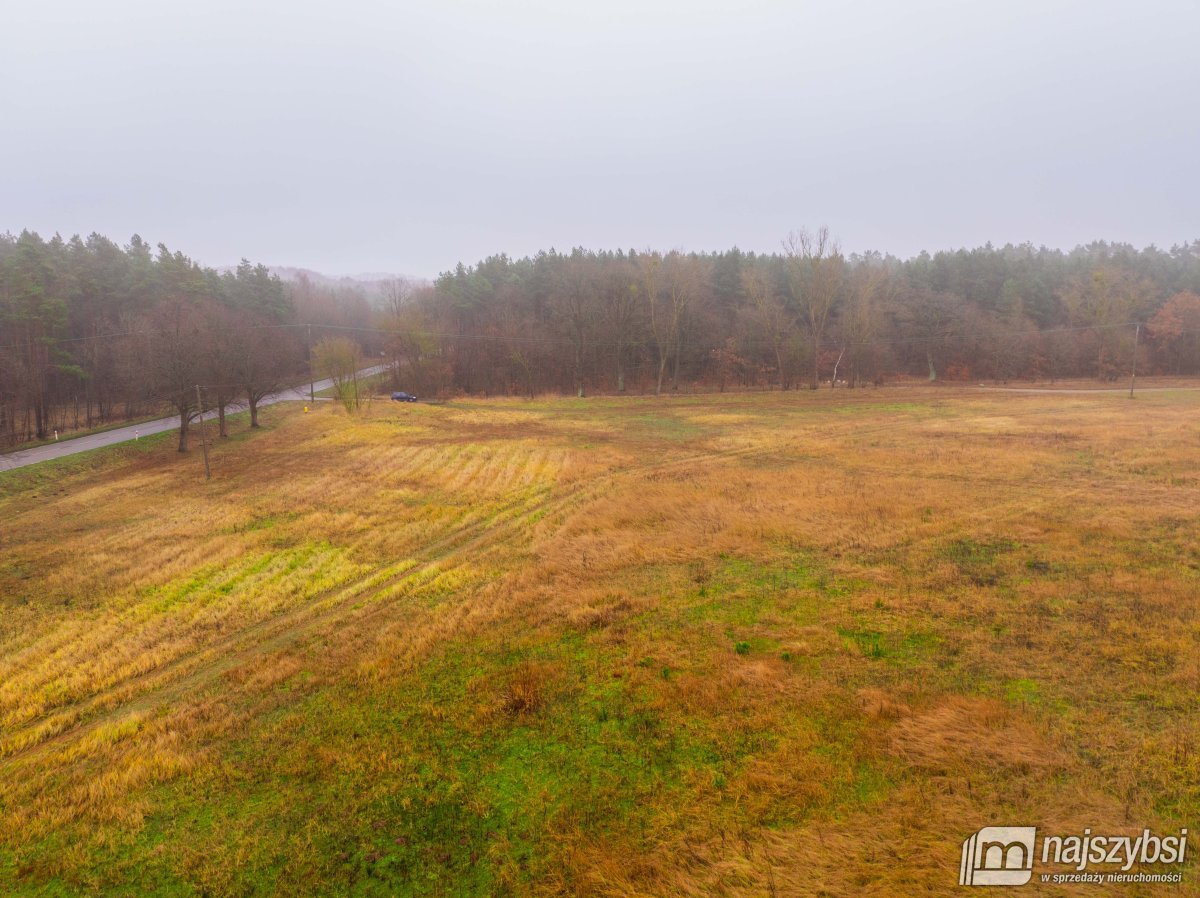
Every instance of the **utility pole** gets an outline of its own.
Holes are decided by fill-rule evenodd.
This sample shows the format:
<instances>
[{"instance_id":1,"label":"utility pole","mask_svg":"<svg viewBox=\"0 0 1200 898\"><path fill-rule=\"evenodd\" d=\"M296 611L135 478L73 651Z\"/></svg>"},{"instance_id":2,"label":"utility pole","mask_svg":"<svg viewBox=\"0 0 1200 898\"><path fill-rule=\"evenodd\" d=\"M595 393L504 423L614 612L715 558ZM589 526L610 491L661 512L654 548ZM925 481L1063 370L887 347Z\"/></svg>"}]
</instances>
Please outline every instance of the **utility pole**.
<instances>
[{"instance_id":1,"label":"utility pole","mask_svg":"<svg viewBox=\"0 0 1200 898\"><path fill-rule=\"evenodd\" d=\"M200 385L196 384L196 389L200 420L201 439L206 477L206 481L211 480L211 472L209 462L204 415L204 410Z\"/></svg>"},{"instance_id":2,"label":"utility pole","mask_svg":"<svg viewBox=\"0 0 1200 898\"><path fill-rule=\"evenodd\" d=\"M305 326L307 331L306 348L306 354L308 359L308 363L310 371L310 403L315 403L314 379L312 361L312 346L311 323Z\"/></svg>"},{"instance_id":3,"label":"utility pole","mask_svg":"<svg viewBox=\"0 0 1200 898\"><path fill-rule=\"evenodd\" d=\"M1131 369L1131 376L1129 396L1130 399L1134 398L1134 389L1136 374L1136 363L1137 353L1140 335L1140 322L1135 325L1135 341L1133 351L1133 359Z\"/></svg>"}]
</instances>

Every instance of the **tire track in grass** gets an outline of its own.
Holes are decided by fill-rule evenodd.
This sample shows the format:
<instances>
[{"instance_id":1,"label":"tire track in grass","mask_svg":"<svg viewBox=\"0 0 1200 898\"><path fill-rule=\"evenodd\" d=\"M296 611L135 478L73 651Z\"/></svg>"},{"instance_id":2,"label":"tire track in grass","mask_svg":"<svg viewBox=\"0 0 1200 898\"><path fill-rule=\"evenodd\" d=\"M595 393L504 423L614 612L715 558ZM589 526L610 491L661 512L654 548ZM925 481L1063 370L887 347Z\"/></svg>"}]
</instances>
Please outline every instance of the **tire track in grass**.
<instances>
[{"instance_id":1,"label":"tire track in grass","mask_svg":"<svg viewBox=\"0 0 1200 898\"><path fill-rule=\"evenodd\" d=\"M29 723L0 742L0 772L26 766L72 739L79 739L116 717L148 712L204 689L228 672L255 659L297 645L323 624L358 608L355 622L360 624L392 607L394 601L372 601L387 596L406 583L424 577L435 580L460 566L444 564L459 553L483 549L508 542L537 521L560 513L601 493L618 479L701 462L776 453L776 445L750 445L622 466L568 486L560 496L553 496L555 483L540 489L526 489L484 516L465 521L452 532L428 545L413 559L408 559L375 571L361 579L326 590L296 606L243 627L216 642L204 644L156 668L112 686L85 701L56 709L54 714ZM544 453L534 453L522 467L540 472L553 463Z\"/></svg>"},{"instance_id":2,"label":"tire track in grass","mask_svg":"<svg viewBox=\"0 0 1200 898\"><path fill-rule=\"evenodd\" d=\"M244 643L269 640L275 633L286 633L302 626L306 616L330 617L345 605L374 592L393 587L437 563L458 547L464 548L490 525L490 517L474 518L424 549L422 554L434 556L425 560L409 558L374 571L364 577L326 590L299 604L238 629L224 638L205 643L149 671L114 684L78 702L57 706L52 713L35 718L6 733L0 743L0 769L10 760L18 757L34 746L49 741L37 739L26 745L32 732L41 727L48 727L48 736L66 735L70 732L80 732L78 725L97 712L102 712L101 720L132 709L133 691L142 686L142 695L166 687L176 678L194 676L207 666L218 674L227 669L219 662L222 657L233 659L245 651ZM518 509L528 500L521 496L493 511L493 515ZM109 708L115 698L117 706Z\"/></svg>"},{"instance_id":3,"label":"tire track in grass","mask_svg":"<svg viewBox=\"0 0 1200 898\"><path fill-rule=\"evenodd\" d=\"M41 726L51 719L78 712L80 708L105 703L109 695L132 684L159 678L204 652L220 651L243 636L253 636L258 630L286 622L310 608L318 607L329 598L351 597L356 588L370 588L380 577L401 576L414 564L409 558L381 570L376 569L365 576L327 589L300 604L282 611L268 612L261 620L239 628L227 638L216 642L201 641L194 651L185 653L138 676L122 678L119 682L108 684L105 689L69 703L57 705L51 710L22 723L18 729L10 729L0 747L0 754L4 754L4 746L26 739L28 728ZM425 551L444 545L448 546L487 523L488 517L470 514L455 530L430 545ZM26 646L20 655L37 655L26 659L26 663L37 666L44 665L47 653L34 646ZM521 494L491 514L520 507L529 497ZM234 571L220 575L210 585L210 592L228 579L238 577ZM113 630L112 638L120 638L120 630ZM144 648L150 652L161 640ZM70 643L69 634L59 634ZM20 657L9 660L21 664ZM170 626L168 621L161 626Z\"/></svg>"}]
</instances>

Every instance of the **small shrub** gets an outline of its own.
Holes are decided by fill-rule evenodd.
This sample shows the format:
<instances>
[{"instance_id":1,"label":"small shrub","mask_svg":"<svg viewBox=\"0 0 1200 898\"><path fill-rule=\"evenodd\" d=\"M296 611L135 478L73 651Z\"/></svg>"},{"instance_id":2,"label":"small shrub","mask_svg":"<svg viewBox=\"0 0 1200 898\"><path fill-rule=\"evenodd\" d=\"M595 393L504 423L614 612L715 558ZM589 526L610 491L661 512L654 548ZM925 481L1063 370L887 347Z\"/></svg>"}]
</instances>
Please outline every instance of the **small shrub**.
<instances>
[{"instance_id":1,"label":"small shrub","mask_svg":"<svg viewBox=\"0 0 1200 898\"><path fill-rule=\"evenodd\" d=\"M546 703L548 695L548 686L553 678L553 667L546 663L526 661L516 666L501 694L501 707L504 713L511 717L525 716L536 712Z\"/></svg>"},{"instance_id":2,"label":"small shrub","mask_svg":"<svg viewBox=\"0 0 1200 898\"><path fill-rule=\"evenodd\" d=\"M880 659L884 657L885 653L883 642L883 635L879 631L867 630L854 630L839 628L838 633L846 640L848 645L854 645L862 656L873 659Z\"/></svg>"}]
</instances>

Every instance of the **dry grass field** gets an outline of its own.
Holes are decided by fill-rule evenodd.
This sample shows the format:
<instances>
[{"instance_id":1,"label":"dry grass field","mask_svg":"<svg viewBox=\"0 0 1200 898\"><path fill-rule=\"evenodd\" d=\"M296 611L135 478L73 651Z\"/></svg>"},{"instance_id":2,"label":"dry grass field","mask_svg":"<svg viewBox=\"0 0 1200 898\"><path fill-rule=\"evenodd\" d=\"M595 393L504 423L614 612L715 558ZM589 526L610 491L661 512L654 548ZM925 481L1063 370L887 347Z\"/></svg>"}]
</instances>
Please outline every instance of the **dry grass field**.
<instances>
[{"instance_id":1,"label":"dry grass field","mask_svg":"<svg viewBox=\"0 0 1200 898\"><path fill-rule=\"evenodd\" d=\"M0 476L0 894L62 896L428 895L763 896L956 894L961 841L985 824L1034 824L1066 832L1194 829L1200 804L1200 393L1045 395L897 387L874 391L374 405L356 417L328 405L265 409L263 432L240 431L213 454L214 480L205 484L198 454L179 458L168 437ZM1189 864L1183 885L1122 887L1121 895L1197 895L1200 879ZM1090 885L1033 885L1028 894L1113 895Z\"/></svg>"}]
</instances>

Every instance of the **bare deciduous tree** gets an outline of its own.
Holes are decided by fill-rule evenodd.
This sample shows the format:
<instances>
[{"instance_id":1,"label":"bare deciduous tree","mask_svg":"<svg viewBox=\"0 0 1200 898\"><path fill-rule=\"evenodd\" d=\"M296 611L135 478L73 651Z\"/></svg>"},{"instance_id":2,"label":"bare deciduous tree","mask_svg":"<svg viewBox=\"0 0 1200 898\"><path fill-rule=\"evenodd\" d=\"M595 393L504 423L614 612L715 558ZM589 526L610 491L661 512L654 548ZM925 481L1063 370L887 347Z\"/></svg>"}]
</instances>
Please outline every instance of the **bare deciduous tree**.
<instances>
[{"instance_id":1,"label":"bare deciduous tree","mask_svg":"<svg viewBox=\"0 0 1200 898\"><path fill-rule=\"evenodd\" d=\"M208 321L199 303L180 297L175 297L159 304L146 318L143 336L143 351L151 394L155 399L169 403L179 417L178 452L187 452L189 447L189 426L198 413L196 387L204 381L211 370L207 350L208 340Z\"/></svg>"},{"instance_id":2,"label":"bare deciduous tree","mask_svg":"<svg viewBox=\"0 0 1200 898\"><path fill-rule=\"evenodd\" d=\"M567 259L553 287L552 304L559 319L565 328L573 354L573 374L576 395L581 398L585 395L584 360L586 349L596 316L597 305L592 260L581 249Z\"/></svg>"},{"instance_id":3,"label":"bare deciduous tree","mask_svg":"<svg viewBox=\"0 0 1200 898\"><path fill-rule=\"evenodd\" d=\"M630 352L636 341L640 311L635 268L623 258L620 262L612 263L601 275L601 292L603 307L603 315L607 335L611 341L616 367L616 381L617 391L623 394L626 390L626 369Z\"/></svg>"},{"instance_id":4,"label":"bare deciduous tree","mask_svg":"<svg viewBox=\"0 0 1200 898\"><path fill-rule=\"evenodd\" d=\"M818 386L820 377L821 343L834 312L843 298L844 259L836 242L831 236L828 228L823 226L814 235L806 230L794 231L782 242L789 273L789 287L809 336L812 367L811 389Z\"/></svg>"},{"instance_id":5,"label":"bare deciduous tree","mask_svg":"<svg viewBox=\"0 0 1200 898\"><path fill-rule=\"evenodd\" d=\"M756 333L769 347L775 361L776 377L780 389L787 389L789 382L785 358L785 347L795 331L795 319L785 306L772 284L768 273L761 266L745 269L742 276L743 289L749 302Z\"/></svg>"},{"instance_id":6,"label":"bare deciduous tree","mask_svg":"<svg viewBox=\"0 0 1200 898\"><path fill-rule=\"evenodd\" d=\"M352 340L344 337L336 337L323 339L313 349L313 362L317 373L333 382L333 388L338 399L349 413L359 409L361 402L358 379L358 372L362 367L362 356L360 346Z\"/></svg>"}]
</instances>

